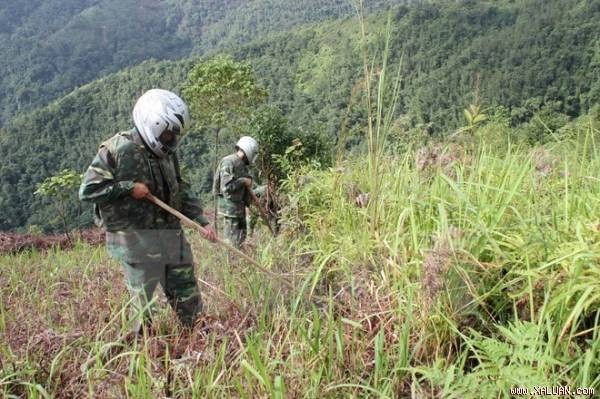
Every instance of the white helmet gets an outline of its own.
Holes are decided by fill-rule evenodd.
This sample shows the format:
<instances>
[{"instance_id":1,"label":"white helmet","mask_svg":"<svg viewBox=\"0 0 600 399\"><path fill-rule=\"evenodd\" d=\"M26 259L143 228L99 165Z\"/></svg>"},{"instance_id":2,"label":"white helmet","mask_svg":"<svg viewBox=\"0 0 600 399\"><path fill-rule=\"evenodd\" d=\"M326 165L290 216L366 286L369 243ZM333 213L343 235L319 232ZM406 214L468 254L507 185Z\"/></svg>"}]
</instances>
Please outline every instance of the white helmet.
<instances>
[{"instance_id":1,"label":"white helmet","mask_svg":"<svg viewBox=\"0 0 600 399\"><path fill-rule=\"evenodd\" d=\"M250 164L254 164L258 155L259 147L257 141L251 137L247 136L242 136L236 144L236 148L242 150L246 156Z\"/></svg>"},{"instance_id":2,"label":"white helmet","mask_svg":"<svg viewBox=\"0 0 600 399\"><path fill-rule=\"evenodd\" d=\"M159 157L163 157L174 152L184 131L190 125L190 118L187 106L183 100L175 94L169 91L160 89L152 89L143 94L137 101L133 110L133 121L142 138L145 143L154 154Z\"/></svg>"}]
</instances>

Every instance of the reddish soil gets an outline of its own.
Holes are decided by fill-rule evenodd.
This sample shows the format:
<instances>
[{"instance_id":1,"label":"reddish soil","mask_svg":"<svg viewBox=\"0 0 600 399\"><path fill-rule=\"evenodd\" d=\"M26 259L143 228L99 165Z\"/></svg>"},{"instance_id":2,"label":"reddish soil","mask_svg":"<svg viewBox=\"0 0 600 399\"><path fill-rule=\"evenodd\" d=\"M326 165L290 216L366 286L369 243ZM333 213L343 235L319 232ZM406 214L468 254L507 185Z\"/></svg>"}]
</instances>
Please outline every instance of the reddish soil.
<instances>
[{"instance_id":1,"label":"reddish soil","mask_svg":"<svg viewBox=\"0 0 600 399\"><path fill-rule=\"evenodd\" d=\"M88 229L74 232L71 233L71 241L65 234L55 235L46 235L20 234L9 232L0 232L0 253L15 253L31 249L46 250L54 247L58 247L62 249L68 249L73 247L74 243L80 240L95 245L100 244L104 242L104 231L97 229Z\"/></svg>"}]
</instances>

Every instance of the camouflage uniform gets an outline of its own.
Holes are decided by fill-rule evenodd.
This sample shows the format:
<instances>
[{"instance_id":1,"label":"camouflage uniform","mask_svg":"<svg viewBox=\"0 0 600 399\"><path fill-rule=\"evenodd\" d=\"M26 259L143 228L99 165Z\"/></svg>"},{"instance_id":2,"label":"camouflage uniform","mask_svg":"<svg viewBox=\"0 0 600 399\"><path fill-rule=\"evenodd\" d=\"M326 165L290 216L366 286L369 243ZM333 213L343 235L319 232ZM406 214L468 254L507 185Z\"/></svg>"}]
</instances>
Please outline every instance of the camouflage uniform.
<instances>
[{"instance_id":1,"label":"camouflage uniform","mask_svg":"<svg viewBox=\"0 0 600 399\"><path fill-rule=\"evenodd\" d=\"M213 191L218 197L218 213L223 222L223 237L232 245L239 248L245 240L247 232L246 212L246 208L250 203L250 198L246 187L240 179L246 177L250 177L246 163L234 153L222 159L217 168L213 182Z\"/></svg>"},{"instance_id":2,"label":"camouflage uniform","mask_svg":"<svg viewBox=\"0 0 600 399\"><path fill-rule=\"evenodd\" d=\"M150 318L149 302L156 286L159 282L183 325L191 325L202 308L202 301L195 277L191 249L185 238L178 219L148 201L134 199L131 194L135 182L145 183L152 194L205 226L209 221L203 216L202 207L180 176L179 166L175 155L158 158L146 148L137 130L133 130L119 133L101 144L99 151L86 172L79 192L80 200L94 202L94 214L105 227L107 247L110 255L122 263L127 285L132 297L132 318L134 331L139 331L143 319Z\"/></svg>"}]
</instances>

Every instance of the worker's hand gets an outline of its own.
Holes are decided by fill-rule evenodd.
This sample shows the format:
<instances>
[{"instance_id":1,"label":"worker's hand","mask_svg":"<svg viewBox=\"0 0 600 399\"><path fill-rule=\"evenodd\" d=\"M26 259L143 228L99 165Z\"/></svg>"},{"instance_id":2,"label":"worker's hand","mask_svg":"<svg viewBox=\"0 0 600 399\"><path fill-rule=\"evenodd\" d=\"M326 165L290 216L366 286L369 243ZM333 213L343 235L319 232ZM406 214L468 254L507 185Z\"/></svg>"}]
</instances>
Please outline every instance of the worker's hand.
<instances>
[{"instance_id":1,"label":"worker's hand","mask_svg":"<svg viewBox=\"0 0 600 399\"><path fill-rule=\"evenodd\" d=\"M251 178L247 177L242 177L244 178L240 178L240 179L244 185L248 188L251 188L253 182Z\"/></svg>"},{"instance_id":2,"label":"worker's hand","mask_svg":"<svg viewBox=\"0 0 600 399\"><path fill-rule=\"evenodd\" d=\"M142 183L138 183L136 182L131 193L132 197L136 199L142 199L146 197L150 192L146 184Z\"/></svg>"},{"instance_id":3,"label":"worker's hand","mask_svg":"<svg viewBox=\"0 0 600 399\"><path fill-rule=\"evenodd\" d=\"M205 233L203 234L205 238L214 243L215 242L217 242L217 237L216 233L213 228L209 225L206 225L205 227L204 225Z\"/></svg>"}]
</instances>

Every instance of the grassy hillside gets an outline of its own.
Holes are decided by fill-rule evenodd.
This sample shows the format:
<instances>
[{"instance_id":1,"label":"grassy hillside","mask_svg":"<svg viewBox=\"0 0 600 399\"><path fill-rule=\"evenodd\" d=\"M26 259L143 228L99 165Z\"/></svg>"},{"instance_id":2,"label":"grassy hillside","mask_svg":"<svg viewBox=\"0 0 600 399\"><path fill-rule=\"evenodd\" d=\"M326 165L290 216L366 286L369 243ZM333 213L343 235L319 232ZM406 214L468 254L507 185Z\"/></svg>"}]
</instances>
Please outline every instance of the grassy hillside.
<instances>
[{"instance_id":1,"label":"grassy hillside","mask_svg":"<svg viewBox=\"0 0 600 399\"><path fill-rule=\"evenodd\" d=\"M383 159L387 166L379 194L365 172L370 167L364 158L343 163L328 171L303 166L286 183L286 207L283 233L274 241L261 229L248 251L273 272L294 283L292 289L238 261L227 262L226 255L192 236L207 310L191 334L180 331L165 303L150 335L135 343L121 343L118 333L127 296L118 265L107 259L103 249L82 245L70 252L30 253L0 257L0 392L6 395L71 397L75 396L182 397L433 397L456 398L510 397L510 387L564 386L600 388L598 297L600 161L597 149L600 134L598 117L586 117L561 129L562 140L542 146L531 146L501 120L491 120L472 133L445 144L435 142ZM371 199L367 207L357 207L355 196L368 192Z\"/></svg>"}]
</instances>

